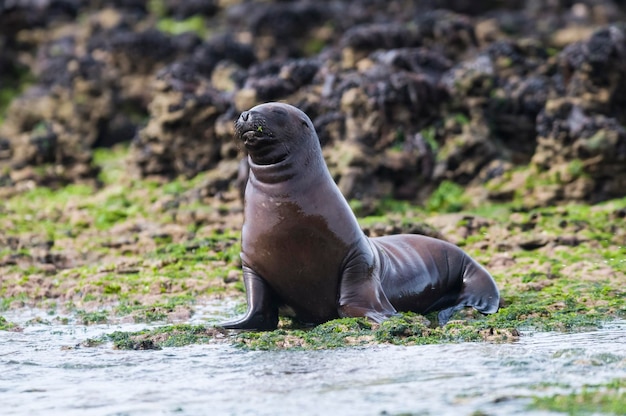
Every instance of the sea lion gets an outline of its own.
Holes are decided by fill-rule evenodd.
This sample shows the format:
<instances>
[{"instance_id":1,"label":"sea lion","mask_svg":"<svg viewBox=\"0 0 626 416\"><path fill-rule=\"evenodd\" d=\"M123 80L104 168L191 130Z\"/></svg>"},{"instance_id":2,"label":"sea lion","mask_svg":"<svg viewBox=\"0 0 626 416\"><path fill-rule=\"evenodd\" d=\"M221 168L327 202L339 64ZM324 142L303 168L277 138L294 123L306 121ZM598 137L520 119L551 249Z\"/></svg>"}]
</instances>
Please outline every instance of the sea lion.
<instances>
[{"instance_id":1,"label":"sea lion","mask_svg":"<svg viewBox=\"0 0 626 416\"><path fill-rule=\"evenodd\" d=\"M455 311L470 305L484 314L496 313L499 305L499 293L494 280L488 272L459 248L447 242L419 235L395 235L368 239L361 229L354 214L333 180L324 161L319 140L311 120L305 113L293 106L281 103L265 103L243 112L235 124L236 135L243 142L248 153L249 176L245 191L241 257L248 309L243 318L220 325L228 329L271 330L277 328L279 308L286 307L299 321L316 324L340 317L366 317L375 322L380 322L402 311L422 313L438 311L439 324L444 325Z\"/></svg>"}]
</instances>

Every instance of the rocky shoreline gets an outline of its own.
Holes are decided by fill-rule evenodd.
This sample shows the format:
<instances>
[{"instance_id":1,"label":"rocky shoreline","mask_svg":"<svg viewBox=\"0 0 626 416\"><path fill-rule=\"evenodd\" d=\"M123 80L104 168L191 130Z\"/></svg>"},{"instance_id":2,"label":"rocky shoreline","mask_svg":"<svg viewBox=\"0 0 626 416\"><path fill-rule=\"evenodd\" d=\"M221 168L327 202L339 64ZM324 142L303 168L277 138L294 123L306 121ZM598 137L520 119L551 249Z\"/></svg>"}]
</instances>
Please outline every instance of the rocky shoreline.
<instances>
[{"instance_id":1,"label":"rocky shoreline","mask_svg":"<svg viewBox=\"0 0 626 416\"><path fill-rule=\"evenodd\" d=\"M418 2L370 0L357 7L346 1L213 1L19 0L0 4L0 309L38 307L56 314L70 313L78 323L111 322L187 322L197 302L219 298L244 299L240 279L239 234L241 223L242 150L233 139L233 121L240 112L261 101L282 100L301 107L314 120L330 170L369 236L405 232L431 235L460 245L492 272L502 290L503 309L491 318L459 315L464 340L494 333L511 337L520 326L560 329L580 328L626 315L623 284L626 274L626 105L626 9L609 0L481 2L450 0ZM439 340L462 340L456 327L432 335ZM412 336L426 327L419 317L412 325ZM0 318L0 329L14 329ZM285 340L267 339L276 346Z\"/></svg>"},{"instance_id":2,"label":"rocky shoreline","mask_svg":"<svg viewBox=\"0 0 626 416\"><path fill-rule=\"evenodd\" d=\"M367 1L359 8L346 1L245 2L239 1L177 2L163 0L143 1L49 0L35 3L25 0L0 5L1 88L14 93L5 105L0 135L0 193L7 194L24 182L54 186L96 179L98 174L92 150L122 142L133 143L127 171L137 177L192 177L205 170L219 170L227 186L236 186L237 163L243 155L232 137L232 123L239 112L263 101L282 100L298 106L311 116L319 132L332 174L348 199L360 199L371 212L382 198L402 199L421 205L444 180L483 190L474 192L475 203L520 200L530 207L573 201L597 202L625 195L626 183L626 93L626 9L611 0L502 2L496 0L475 5L462 1Z\"/></svg>"}]
</instances>

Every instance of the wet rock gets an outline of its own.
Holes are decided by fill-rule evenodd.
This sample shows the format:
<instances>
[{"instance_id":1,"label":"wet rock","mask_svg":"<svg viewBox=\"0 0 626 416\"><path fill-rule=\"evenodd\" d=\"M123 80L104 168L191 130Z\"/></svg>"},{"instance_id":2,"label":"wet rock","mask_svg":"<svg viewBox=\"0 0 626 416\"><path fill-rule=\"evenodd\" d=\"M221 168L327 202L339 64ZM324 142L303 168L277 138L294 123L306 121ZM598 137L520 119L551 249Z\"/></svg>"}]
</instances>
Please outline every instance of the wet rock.
<instances>
[{"instance_id":1,"label":"wet rock","mask_svg":"<svg viewBox=\"0 0 626 416\"><path fill-rule=\"evenodd\" d=\"M59 102L67 100L67 95L51 96L37 89L33 89L30 93L14 101L8 112L7 122L2 126L2 134L9 139L11 159L5 162L13 170L20 170L32 165L49 165L42 177L43 182L57 181L64 183L94 177L97 171L91 164L91 154L85 151L91 143L95 142L97 131L90 122L98 122L89 119L89 115L71 105L60 105ZM85 115L85 119L78 119L76 113ZM107 106L106 99L101 104Z\"/></svg>"},{"instance_id":2,"label":"wet rock","mask_svg":"<svg viewBox=\"0 0 626 416\"><path fill-rule=\"evenodd\" d=\"M431 217L426 220L427 225L439 231L444 239L453 243L458 244L472 235L476 235L493 224L491 220L481 217L463 214L443 214Z\"/></svg>"},{"instance_id":3,"label":"wet rock","mask_svg":"<svg viewBox=\"0 0 626 416\"><path fill-rule=\"evenodd\" d=\"M172 39L156 29L150 29L139 32L131 30L123 30L120 26L115 27L104 31L100 34L91 38L88 44L88 49L107 53L107 61L124 74L138 73L143 74L152 73L156 66L164 63L171 59L175 52Z\"/></svg>"},{"instance_id":4,"label":"wet rock","mask_svg":"<svg viewBox=\"0 0 626 416\"><path fill-rule=\"evenodd\" d=\"M168 16L171 16L176 19L184 19L195 15L212 16L218 12L219 8L219 1L215 0L189 0L182 2L175 0L165 0L163 6L163 13Z\"/></svg>"},{"instance_id":5,"label":"wet rock","mask_svg":"<svg viewBox=\"0 0 626 416\"><path fill-rule=\"evenodd\" d=\"M460 134L448 135L444 140L444 144L437 153L437 164L433 176L439 180L449 180L466 185L479 176L483 169L489 165L498 155L498 151L490 136L484 120L462 125Z\"/></svg>"},{"instance_id":6,"label":"wet rock","mask_svg":"<svg viewBox=\"0 0 626 416\"><path fill-rule=\"evenodd\" d=\"M384 50L415 47L421 46L421 40L417 32L414 28L391 24L375 24L358 26L346 32L341 41L344 67L350 68L355 66L359 60L367 56L372 52L379 50Z\"/></svg>"},{"instance_id":7,"label":"wet rock","mask_svg":"<svg viewBox=\"0 0 626 416\"><path fill-rule=\"evenodd\" d=\"M207 79L196 74L180 71L178 64L162 70L158 76L156 86L157 92L149 108L151 117L147 126L139 132L132 144L132 159L136 168L142 176L157 175L172 177L179 175L193 176L202 171L214 167L220 159L222 142L217 136L215 130L216 120L228 110L229 103L223 93L212 87Z\"/></svg>"},{"instance_id":8,"label":"wet rock","mask_svg":"<svg viewBox=\"0 0 626 416\"><path fill-rule=\"evenodd\" d=\"M430 177L434 164L431 148L420 132L426 125L436 117L437 109L445 95L437 82L436 65L432 65L432 71L424 74L399 69L393 65L400 56L411 56L415 51L398 51L394 58L379 56L372 56L371 64L361 72L345 71L333 80L334 85L328 97L323 97L323 102L331 103L330 117L317 123L320 127L320 134L327 146L328 164L345 196L362 200L365 196L376 199L388 195L398 198L413 199L418 195L422 184ZM438 64L445 67L444 60L440 60ZM317 120L313 110L313 121ZM333 121L324 125L325 121Z\"/></svg>"},{"instance_id":9,"label":"wet rock","mask_svg":"<svg viewBox=\"0 0 626 416\"><path fill-rule=\"evenodd\" d=\"M453 59L458 59L478 45L472 21L467 16L446 10L439 9L417 15L415 21L421 38L423 38L423 45L432 49L437 50L447 57Z\"/></svg>"},{"instance_id":10,"label":"wet rock","mask_svg":"<svg viewBox=\"0 0 626 416\"><path fill-rule=\"evenodd\" d=\"M464 61L444 75L444 82L452 98L447 110L453 118L458 113L468 115L467 123L472 130L471 135L477 137L482 136L487 148L479 153L483 160L465 162L481 167L489 163L488 158L511 162L517 165L527 163L534 153L536 145L536 116L543 108L553 88L554 83L549 75L551 69L549 56L544 48L534 42L525 42L499 41L492 44L475 58ZM456 142L457 133L443 130L440 134L444 143ZM474 170L469 176L470 180L477 176L478 171ZM473 156L467 155L466 160Z\"/></svg>"},{"instance_id":11,"label":"wet rock","mask_svg":"<svg viewBox=\"0 0 626 416\"><path fill-rule=\"evenodd\" d=\"M190 72L196 71L202 76L209 77L218 64L225 61L230 62L242 68L247 68L257 61L253 47L248 43L240 42L231 34L218 34L209 40L198 45L189 56L185 56L183 59L184 66L188 66Z\"/></svg>"},{"instance_id":12,"label":"wet rock","mask_svg":"<svg viewBox=\"0 0 626 416\"><path fill-rule=\"evenodd\" d=\"M0 5L0 33L7 34L14 34L21 30L41 26L45 26L52 22L65 22L73 20L77 17L79 10L79 0L50 0L44 1L22 0L15 1L3 1Z\"/></svg>"},{"instance_id":13,"label":"wet rock","mask_svg":"<svg viewBox=\"0 0 626 416\"><path fill-rule=\"evenodd\" d=\"M157 175L172 177L182 174L191 177L202 171L215 167L220 160L236 158L239 153L232 139L233 134L232 123L238 114L232 105L232 93L242 87L247 69L256 59L250 46L237 41L230 35L220 35L198 45L191 54L180 59L160 70L150 88L153 98L148 108L150 119L146 127L142 129L134 140L131 161L136 171L142 176Z\"/></svg>"},{"instance_id":14,"label":"wet rock","mask_svg":"<svg viewBox=\"0 0 626 416\"><path fill-rule=\"evenodd\" d=\"M626 122L626 113L622 110L626 104L626 37L625 26L610 26L596 31L587 40L568 45L559 56L560 68L564 78L565 92L569 97L580 97L579 105L587 112L594 112L616 117L623 123Z\"/></svg>"},{"instance_id":15,"label":"wet rock","mask_svg":"<svg viewBox=\"0 0 626 416\"><path fill-rule=\"evenodd\" d=\"M377 23L360 25L348 30L343 36L340 42L342 49L344 67L354 67L358 61L376 50L388 50L404 48L413 48L422 46L437 49L445 56L451 58L458 57L471 47L476 45L475 33L469 20L465 16L442 10L437 10L415 15L413 20L409 22Z\"/></svg>"},{"instance_id":16,"label":"wet rock","mask_svg":"<svg viewBox=\"0 0 626 416\"><path fill-rule=\"evenodd\" d=\"M263 60L272 57L282 58L304 56L307 49L307 39L313 29L322 25L328 16L328 6L318 2L308 1L298 1L296 2L244 3L231 7L227 12L227 21L238 30L249 34L254 43L257 57Z\"/></svg>"},{"instance_id":17,"label":"wet rock","mask_svg":"<svg viewBox=\"0 0 626 416\"><path fill-rule=\"evenodd\" d=\"M375 209L375 200L388 197L424 201L441 180L454 181L471 189L489 183L489 190L471 195L508 200L530 191L534 205L573 199L602 199L618 195L621 181L605 177L621 175L620 161L626 101L624 25L615 23L625 15L622 5L609 0L505 2L491 1L478 3L456 0L418 2L370 0L357 8L347 1L333 0L320 4L311 0L254 2L158 2L107 0L77 1L73 0L17 1L0 4L0 83L20 80L22 68L28 68L35 78L32 88L12 103L0 132L0 184L41 182L33 173L32 166L44 166L50 181L65 182L96 176L91 161L92 148L134 139L130 167L141 175L190 176L240 158L239 149L232 139L232 123L239 112L263 101L281 100L297 105L313 119L331 170L345 195ZM205 37L191 32L171 35L163 22L199 16L212 27ZM544 184L536 187L530 174L521 177L517 168L532 162ZM227 183L217 181L206 191L221 199ZM580 110L582 117L569 109L555 110L561 98Z\"/></svg>"},{"instance_id":18,"label":"wet rock","mask_svg":"<svg viewBox=\"0 0 626 416\"><path fill-rule=\"evenodd\" d=\"M427 77L434 83L438 83L441 78L443 73L452 67L452 62L441 54L430 49L421 47L422 48L404 48L381 51L374 52L371 56L373 61L388 65L398 69L422 74Z\"/></svg>"},{"instance_id":19,"label":"wet rock","mask_svg":"<svg viewBox=\"0 0 626 416\"><path fill-rule=\"evenodd\" d=\"M538 147L532 161L540 170L542 176L559 186L552 199L601 201L622 195L626 180L626 130L616 119L597 114L595 115L586 114L574 99L560 99L548 102L545 109L538 117Z\"/></svg>"},{"instance_id":20,"label":"wet rock","mask_svg":"<svg viewBox=\"0 0 626 416\"><path fill-rule=\"evenodd\" d=\"M390 66L376 64L362 73L359 78L351 80L350 88L345 90L341 96L341 110L346 116L346 139L357 141L375 150L379 150L395 142L406 140L408 136L421 130L437 114L437 108L445 94L440 88L427 77L417 73L393 70Z\"/></svg>"},{"instance_id":21,"label":"wet rock","mask_svg":"<svg viewBox=\"0 0 626 416\"><path fill-rule=\"evenodd\" d=\"M243 87L243 94L247 94L250 101L255 103L276 100L287 97L297 91L305 85L310 84L320 67L320 63L316 60L312 59L297 59L299 60L277 61L270 60L251 67L248 73L248 78ZM237 109L243 111L249 106L249 102L245 102L246 107Z\"/></svg>"},{"instance_id":22,"label":"wet rock","mask_svg":"<svg viewBox=\"0 0 626 416\"><path fill-rule=\"evenodd\" d=\"M530 236L526 238L522 239L518 242L519 247L525 250L535 250L544 246L548 244L550 241L548 238L542 235L536 235L534 236Z\"/></svg>"},{"instance_id":23,"label":"wet rock","mask_svg":"<svg viewBox=\"0 0 626 416\"><path fill-rule=\"evenodd\" d=\"M92 148L100 146L109 146L119 142L127 142L135 136L139 124L145 120L152 97L154 74L158 69L182 55L189 56L196 67L210 72L220 60L229 59L238 64L249 65L255 58L250 49L242 48L229 37L218 37L204 45L196 36L186 34L173 37L139 23L146 13L144 2L125 2L106 1L97 2L103 9L88 14L83 25L73 24L74 31L61 29L58 36L45 40L35 31L25 31L25 38L33 45L42 40L35 57L30 64L37 79L37 85L13 103L7 114L8 121L2 128L2 135L9 144L7 152L9 169L20 169L24 166L47 164L56 165L51 174L63 167L64 172L84 172L92 178L97 171L89 169ZM80 178L67 177L60 181L72 181ZM70 167L78 163L84 167L77 169Z\"/></svg>"},{"instance_id":24,"label":"wet rock","mask_svg":"<svg viewBox=\"0 0 626 416\"><path fill-rule=\"evenodd\" d=\"M491 114L510 117L511 109L518 113L527 114L527 121L535 114L535 145L529 160L538 172L512 173L509 185L492 187L491 197L523 195L526 205L539 206L566 201L599 201L624 194L617 189L623 187L624 163L623 92L625 87L624 72L624 33L618 26L611 26L597 31L587 39L567 46L555 59L546 59L547 65L531 65L528 72L541 75L527 75L518 79L527 85L528 94L522 101L502 100ZM519 128L528 124L518 117L510 125L519 130L516 138L514 132L509 133L517 144L513 151L531 150L531 142L520 148L521 138L518 134L523 130L526 137L533 137L529 129ZM499 97L501 91L496 88L495 95Z\"/></svg>"},{"instance_id":25,"label":"wet rock","mask_svg":"<svg viewBox=\"0 0 626 416\"><path fill-rule=\"evenodd\" d=\"M376 237L388 235L403 234L416 234L429 236L434 238L443 239L442 234L435 228L425 223L417 221L406 221L406 219L390 218L385 222L381 222L366 226L361 227L365 234L369 237Z\"/></svg>"},{"instance_id":26,"label":"wet rock","mask_svg":"<svg viewBox=\"0 0 626 416\"><path fill-rule=\"evenodd\" d=\"M169 58L172 48L159 49L158 45L169 44L154 32L149 31L138 33L123 28L137 19L131 12L127 15L106 9L89 17L83 29L73 34L60 30L58 35L44 41L38 48L35 58L30 64L38 83L13 102L7 113L6 121L1 128L1 135L9 141L11 159L5 163L9 169L21 169L28 165L43 165L45 171L37 181L43 183L62 183L95 178L97 171L91 164L91 152L94 147L130 140L135 134L138 121L142 116L141 103L146 101L142 92L137 93L137 87L159 60ZM35 32L31 32L33 41L39 38Z\"/></svg>"}]
</instances>

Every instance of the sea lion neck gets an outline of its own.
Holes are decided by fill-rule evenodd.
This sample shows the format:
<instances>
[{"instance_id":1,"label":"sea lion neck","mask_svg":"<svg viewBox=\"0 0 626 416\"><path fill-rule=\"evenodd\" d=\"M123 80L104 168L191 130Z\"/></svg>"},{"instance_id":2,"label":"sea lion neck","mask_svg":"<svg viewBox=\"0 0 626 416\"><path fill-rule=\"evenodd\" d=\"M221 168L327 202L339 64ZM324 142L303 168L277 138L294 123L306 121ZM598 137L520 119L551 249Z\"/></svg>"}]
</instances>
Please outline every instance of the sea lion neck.
<instances>
[{"instance_id":1,"label":"sea lion neck","mask_svg":"<svg viewBox=\"0 0 626 416\"><path fill-rule=\"evenodd\" d=\"M260 184L273 185L282 183L310 182L311 176L306 173L310 171L321 171L328 172L324 159L321 156L321 152L317 152L304 149L297 149L297 151L288 153L285 158L275 163L269 164L257 164L252 156L248 157L250 169L250 179ZM302 187L307 185L302 183Z\"/></svg>"},{"instance_id":2,"label":"sea lion neck","mask_svg":"<svg viewBox=\"0 0 626 416\"><path fill-rule=\"evenodd\" d=\"M297 173L297 171L292 162L286 159L274 164L256 164L250 155L249 157L250 177L255 179L258 182L265 184L275 184L288 181L294 177Z\"/></svg>"}]
</instances>

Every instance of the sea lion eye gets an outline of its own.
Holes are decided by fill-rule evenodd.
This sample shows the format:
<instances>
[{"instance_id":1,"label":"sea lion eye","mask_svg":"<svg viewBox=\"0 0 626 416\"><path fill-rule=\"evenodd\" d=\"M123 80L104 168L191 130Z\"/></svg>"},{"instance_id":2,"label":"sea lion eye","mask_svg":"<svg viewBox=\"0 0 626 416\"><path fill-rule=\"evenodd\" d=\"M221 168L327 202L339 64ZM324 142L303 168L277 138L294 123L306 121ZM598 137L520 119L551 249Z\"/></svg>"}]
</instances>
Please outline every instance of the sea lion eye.
<instances>
[{"instance_id":1,"label":"sea lion eye","mask_svg":"<svg viewBox=\"0 0 626 416\"><path fill-rule=\"evenodd\" d=\"M301 120L302 125L307 128L309 128L309 127L308 123L304 120Z\"/></svg>"}]
</instances>

